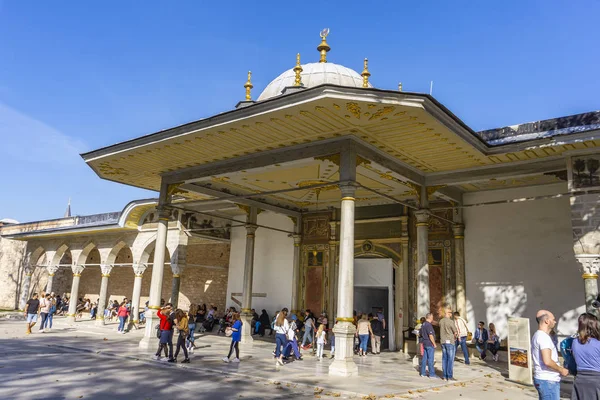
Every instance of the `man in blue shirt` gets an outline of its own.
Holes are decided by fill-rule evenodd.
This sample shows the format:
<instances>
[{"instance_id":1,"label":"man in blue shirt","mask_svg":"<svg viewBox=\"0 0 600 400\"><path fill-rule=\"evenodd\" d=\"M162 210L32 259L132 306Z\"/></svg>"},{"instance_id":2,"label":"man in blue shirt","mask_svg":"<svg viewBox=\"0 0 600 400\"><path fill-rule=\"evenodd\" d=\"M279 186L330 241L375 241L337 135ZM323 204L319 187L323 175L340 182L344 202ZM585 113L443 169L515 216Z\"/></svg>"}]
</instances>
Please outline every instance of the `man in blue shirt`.
<instances>
[{"instance_id":1,"label":"man in blue shirt","mask_svg":"<svg viewBox=\"0 0 600 400\"><path fill-rule=\"evenodd\" d=\"M435 349L437 346L435 342L435 333L432 325L433 319L433 313L427 313L425 317L426 321L422 325L420 332L420 341L423 345L424 349L421 365L420 376L423 377L427 376L426 373L426 366L429 371L429 377L435 379L441 379L435 374L434 363L434 357Z\"/></svg>"}]
</instances>

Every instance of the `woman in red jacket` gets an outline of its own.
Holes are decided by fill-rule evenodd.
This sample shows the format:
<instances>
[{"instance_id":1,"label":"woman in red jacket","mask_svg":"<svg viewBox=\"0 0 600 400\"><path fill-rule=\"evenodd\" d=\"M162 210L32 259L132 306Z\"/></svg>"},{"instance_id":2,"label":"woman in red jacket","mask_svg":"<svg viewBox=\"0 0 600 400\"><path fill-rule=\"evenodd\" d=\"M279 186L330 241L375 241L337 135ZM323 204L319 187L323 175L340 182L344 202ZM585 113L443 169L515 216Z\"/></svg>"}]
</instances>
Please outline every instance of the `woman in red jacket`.
<instances>
[{"instance_id":1,"label":"woman in red jacket","mask_svg":"<svg viewBox=\"0 0 600 400\"><path fill-rule=\"evenodd\" d=\"M118 309L117 314L118 317L120 322L119 323L118 332L122 333L123 334L125 333L124 328L125 330L125 323L129 315L129 311L127 307L126 308L126 303L124 300L120 305Z\"/></svg>"}]
</instances>

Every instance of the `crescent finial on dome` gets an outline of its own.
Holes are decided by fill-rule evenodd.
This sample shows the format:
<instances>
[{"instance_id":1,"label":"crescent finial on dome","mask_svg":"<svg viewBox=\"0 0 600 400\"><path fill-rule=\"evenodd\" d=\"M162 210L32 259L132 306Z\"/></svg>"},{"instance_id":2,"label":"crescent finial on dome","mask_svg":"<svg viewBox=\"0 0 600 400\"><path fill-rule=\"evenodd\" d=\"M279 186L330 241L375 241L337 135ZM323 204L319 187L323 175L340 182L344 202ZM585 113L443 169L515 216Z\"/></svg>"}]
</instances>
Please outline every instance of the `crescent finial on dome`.
<instances>
[{"instance_id":1,"label":"crescent finial on dome","mask_svg":"<svg viewBox=\"0 0 600 400\"><path fill-rule=\"evenodd\" d=\"M368 81L371 74L368 70L368 60L366 57L364 60L364 68L361 74L361 75L363 78L363 88L367 88L369 87L369 83Z\"/></svg>"},{"instance_id":2,"label":"crescent finial on dome","mask_svg":"<svg viewBox=\"0 0 600 400\"><path fill-rule=\"evenodd\" d=\"M295 76L294 86L299 87L303 86L301 79L301 74L303 71L303 69L300 63L300 53L297 53L296 60L296 65L293 69Z\"/></svg>"},{"instance_id":3,"label":"crescent finial on dome","mask_svg":"<svg viewBox=\"0 0 600 400\"><path fill-rule=\"evenodd\" d=\"M326 40L327 37L330 31L329 28L326 28L321 31L320 36L322 40L320 44L317 48L317 49L320 53L320 58L319 62L321 63L325 63L327 62L326 58L327 52L329 52L331 49Z\"/></svg>"},{"instance_id":4,"label":"crescent finial on dome","mask_svg":"<svg viewBox=\"0 0 600 400\"><path fill-rule=\"evenodd\" d=\"M253 87L252 83L251 82L251 75L252 75L251 71L248 71L247 80L247 81L244 85L244 87L246 91L245 97L246 101L251 101L251 90Z\"/></svg>"}]
</instances>

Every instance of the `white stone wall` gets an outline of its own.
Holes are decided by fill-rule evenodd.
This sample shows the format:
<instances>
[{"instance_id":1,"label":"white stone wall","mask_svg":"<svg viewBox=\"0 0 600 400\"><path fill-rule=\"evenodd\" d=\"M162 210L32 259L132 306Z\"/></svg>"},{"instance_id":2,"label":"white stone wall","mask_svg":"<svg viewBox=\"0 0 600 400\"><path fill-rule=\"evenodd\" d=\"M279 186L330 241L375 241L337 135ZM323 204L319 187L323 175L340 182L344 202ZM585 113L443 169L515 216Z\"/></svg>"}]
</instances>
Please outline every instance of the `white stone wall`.
<instances>
[{"instance_id":1,"label":"white stone wall","mask_svg":"<svg viewBox=\"0 0 600 400\"><path fill-rule=\"evenodd\" d=\"M494 322L502 339L507 336L506 316L518 316L530 318L532 332L536 330L535 315L537 310L543 308L552 311L557 318L559 335L569 335L577 330L577 318L584 310L584 286L579 266L574 257L569 197L563 198L540 200L466 208L464 210L467 307L469 323L474 330L477 321ZM517 189L497 190L465 194L464 199L465 204L565 193L567 189L566 183Z\"/></svg>"},{"instance_id":2,"label":"white stone wall","mask_svg":"<svg viewBox=\"0 0 600 400\"><path fill-rule=\"evenodd\" d=\"M264 308L271 316L274 311L286 307L291 310L291 300L293 265L293 239L285 233L258 227L256 233L254 267L253 288L253 293L267 293L267 298L253 297L252 306L260 315L260 310ZM231 293L242 293L246 236L246 228L232 228L228 284L227 293L227 306L235 306L239 311L240 307L231 300ZM258 215L257 224L293 231L293 222L286 216L270 212L263 212ZM241 296L237 297L241 302Z\"/></svg>"},{"instance_id":3,"label":"white stone wall","mask_svg":"<svg viewBox=\"0 0 600 400\"><path fill-rule=\"evenodd\" d=\"M0 274L2 286L0 290L0 309L14 309L18 307L18 302L21 285L25 277L23 271L23 258L26 250L27 242L5 239L0 236ZM37 289L37 275L32 276L31 288Z\"/></svg>"}]
</instances>

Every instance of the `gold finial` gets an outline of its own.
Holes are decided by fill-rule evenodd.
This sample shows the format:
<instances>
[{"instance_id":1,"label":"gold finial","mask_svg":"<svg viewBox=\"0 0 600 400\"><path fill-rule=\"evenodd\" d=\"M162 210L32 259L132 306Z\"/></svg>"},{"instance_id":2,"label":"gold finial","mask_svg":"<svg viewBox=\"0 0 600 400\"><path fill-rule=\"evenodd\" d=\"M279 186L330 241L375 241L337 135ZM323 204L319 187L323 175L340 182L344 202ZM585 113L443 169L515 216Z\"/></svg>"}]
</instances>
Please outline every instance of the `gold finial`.
<instances>
[{"instance_id":1,"label":"gold finial","mask_svg":"<svg viewBox=\"0 0 600 400\"><path fill-rule=\"evenodd\" d=\"M366 57L364 60L364 68L361 74L361 75L363 78L363 86L364 88L368 88L368 80L371 75L371 74L368 70L368 60Z\"/></svg>"},{"instance_id":2,"label":"gold finial","mask_svg":"<svg viewBox=\"0 0 600 400\"><path fill-rule=\"evenodd\" d=\"M330 51L330 47L326 41L326 37L327 37L330 31L329 28L326 28L321 31L320 36L322 40L320 44L317 48L317 49L320 53L320 63L325 63L327 62L326 58L326 54Z\"/></svg>"},{"instance_id":3,"label":"gold finial","mask_svg":"<svg viewBox=\"0 0 600 400\"><path fill-rule=\"evenodd\" d=\"M402 84L401 81L398 85L398 91L402 92Z\"/></svg>"},{"instance_id":4,"label":"gold finial","mask_svg":"<svg viewBox=\"0 0 600 400\"><path fill-rule=\"evenodd\" d=\"M295 79L294 86L298 87L302 86L301 75L303 68L301 67L300 60L300 53L298 53L296 57L296 66L292 69L295 73Z\"/></svg>"},{"instance_id":5,"label":"gold finial","mask_svg":"<svg viewBox=\"0 0 600 400\"><path fill-rule=\"evenodd\" d=\"M245 95L246 101L251 101L251 90L253 87L252 83L251 82L251 75L252 75L251 71L248 71L247 81L244 86L245 90L246 88L246 93Z\"/></svg>"}]
</instances>

